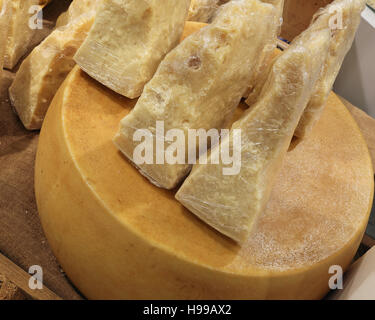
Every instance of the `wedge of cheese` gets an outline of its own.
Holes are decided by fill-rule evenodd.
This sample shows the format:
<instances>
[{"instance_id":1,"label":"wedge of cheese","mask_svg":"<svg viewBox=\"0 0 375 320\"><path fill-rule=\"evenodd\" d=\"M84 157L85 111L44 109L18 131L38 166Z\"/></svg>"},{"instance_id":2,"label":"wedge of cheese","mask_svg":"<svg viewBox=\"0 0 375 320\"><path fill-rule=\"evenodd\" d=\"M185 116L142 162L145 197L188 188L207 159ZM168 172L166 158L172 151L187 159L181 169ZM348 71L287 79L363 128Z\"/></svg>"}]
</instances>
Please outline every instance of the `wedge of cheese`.
<instances>
[{"instance_id":1,"label":"wedge of cheese","mask_svg":"<svg viewBox=\"0 0 375 320\"><path fill-rule=\"evenodd\" d=\"M56 24L56 28L63 26L74 20L86 12L93 10L96 10L99 5L103 0L73 0L73 1L66 12L62 13L57 20Z\"/></svg>"},{"instance_id":2,"label":"wedge of cheese","mask_svg":"<svg viewBox=\"0 0 375 320\"><path fill-rule=\"evenodd\" d=\"M156 141L165 138L156 132L156 121L163 121L165 132L171 129L182 129L187 138L189 129L203 129L207 130L224 127L230 120L248 86L252 81L264 56L263 52L275 46L278 27L276 20L280 13L278 7L255 0L244 0L242 1L232 1L223 6L213 23L190 36L175 49L171 51L160 65L157 72L153 78L146 86L142 95L134 109L129 115L122 120L119 132L113 141L117 146L140 170L151 182L158 186L168 189L174 188L189 172L191 168L191 164L170 164L162 161L156 161L160 156L154 148L153 164L141 164L134 160L133 155L139 143L133 141L133 135L139 129L147 129ZM194 146L186 146L186 155L191 154L196 151ZM172 141L165 141L165 150L172 145Z\"/></svg>"},{"instance_id":3,"label":"wedge of cheese","mask_svg":"<svg viewBox=\"0 0 375 320\"><path fill-rule=\"evenodd\" d=\"M290 48L281 56L275 62L257 104L251 109L239 120L233 124L230 134L223 138L222 142L211 150L207 164L197 164L176 195L176 199L192 212L212 227L236 241L242 243L247 239L255 224L259 215L265 210L275 180L279 173L298 122L311 96L314 87L322 71L328 52L330 33L328 28L315 32L308 32L292 44ZM231 173L226 171L228 166L222 161L221 156L228 149L230 154L236 155L237 169ZM221 159L218 163L212 162L214 158Z\"/></svg>"},{"instance_id":4,"label":"wedge of cheese","mask_svg":"<svg viewBox=\"0 0 375 320\"><path fill-rule=\"evenodd\" d=\"M40 45L36 47L28 57L23 61L9 90L9 94L12 104L15 108L24 126L29 130L40 129L49 106L56 92L67 75L71 71L75 64L73 57L76 52L87 36L90 29L94 21L95 11L89 11L78 18L72 21L65 26L54 30Z\"/></svg>"},{"instance_id":5,"label":"wedge of cheese","mask_svg":"<svg viewBox=\"0 0 375 320\"><path fill-rule=\"evenodd\" d=\"M129 98L136 98L140 96L146 83L152 78L159 64L166 54L177 45L182 34L190 3L190 0L164 0L161 6L160 0L105 0L99 9L94 25L87 38L75 56L75 61L89 75L116 92Z\"/></svg>"},{"instance_id":6,"label":"wedge of cheese","mask_svg":"<svg viewBox=\"0 0 375 320\"><path fill-rule=\"evenodd\" d=\"M6 49L4 61L4 66L9 69L12 69L17 63L22 56L26 53L31 40L34 34L36 29L31 28L29 25L30 20L35 13L30 13L31 6L39 6L39 0L13 0L9 1L11 18L10 17L9 25Z\"/></svg>"},{"instance_id":7,"label":"wedge of cheese","mask_svg":"<svg viewBox=\"0 0 375 320\"><path fill-rule=\"evenodd\" d=\"M189 10L188 16L188 20L190 21L203 22L205 23L210 22L219 8L219 5L224 1L216 0L192 0L191 3Z\"/></svg>"},{"instance_id":8,"label":"wedge of cheese","mask_svg":"<svg viewBox=\"0 0 375 320\"><path fill-rule=\"evenodd\" d=\"M315 89L313 96L306 109L295 132L295 136L301 138L305 137L312 129L315 124L320 117L324 108L329 95L346 55L351 47L361 20L361 12L365 9L366 0L336 0L315 16L312 24L309 29L314 30L330 27L332 35L330 45L329 54L325 64L325 70Z\"/></svg>"},{"instance_id":9,"label":"wedge of cheese","mask_svg":"<svg viewBox=\"0 0 375 320\"><path fill-rule=\"evenodd\" d=\"M9 10L9 5L7 0L0 0L0 87L1 89L1 84L3 68L4 60L4 55L6 47L6 43L8 28L10 15Z\"/></svg>"}]
</instances>

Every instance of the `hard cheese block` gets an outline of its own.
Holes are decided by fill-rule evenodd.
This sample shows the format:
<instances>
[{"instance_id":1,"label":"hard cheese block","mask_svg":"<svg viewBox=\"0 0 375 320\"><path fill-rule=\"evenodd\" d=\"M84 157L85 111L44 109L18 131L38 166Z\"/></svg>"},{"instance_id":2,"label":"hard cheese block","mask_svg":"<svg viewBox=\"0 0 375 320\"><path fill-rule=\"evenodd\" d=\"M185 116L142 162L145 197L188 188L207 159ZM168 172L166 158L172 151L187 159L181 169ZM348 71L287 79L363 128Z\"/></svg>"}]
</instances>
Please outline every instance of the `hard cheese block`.
<instances>
[{"instance_id":1,"label":"hard cheese block","mask_svg":"<svg viewBox=\"0 0 375 320\"><path fill-rule=\"evenodd\" d=\"M211 150L207 164L197 164L176 195L176 199L191 211L214 228L238 242L244 242L248 237L255 226L257 218L265 210L273 184L278 175L299 120L310 98L327 56L330 34L327 28L320 31L305 34L291 45L275 62L258 102L240 119L234 123L229 134L217 145ZM221 158L225 150L234 155L233 162L229 167ZM214 159L220 160L215 163Z\"/></svg>"},{"instance_id":2,"label":"hard cheese block","mask_svg":"<svg viewBox=\"0 0 375 320\"><path fill-rule=\"evenodd\" d=\"M302 138L308 134L319 118L325 105L326 101L336 79L346 55L351 47L361 20L361 13L365 7L366 0L360 0L356 1L350 0L336 0L318 13L314 18L314 22L308 29L312 31L327 28L331 28L332 37L331 38L329 54L327 58L324 71L317 85L311 100L307 106L305 111L295 132L295 136Z\"/></svg>"},{"instance_id":3,"label":"hard cheese block","mask_svg":"<svg viewBox=\"0 0 375 320\"><path fill-rule=\"evenodd\" d=\"M22 63L9 90L9 95L12 103L25 127L30 130L40 129L47 110L57 90L64 80L75 64L73 57L76 52L87 36L90 29L94 21L95 11L88 11L88 12L73 20L65 26L56 29L38 46L33 51Z\"/></svg>"},{"instance_id":4,"label":"hard cheese block","mask_svg":"<svg viewBox=\"0 0 375 320\"><path fill-rule=\"evenodd\" d=\"M164 0L162 7L159 0L106 0L100 7L93 27L90 32L88 37L76 54L75 60L80 67L92 77L116 92L130 98L140 97L144 86L153 76L159 64L166 54L177 45L182 34L190 3L190 0Z\"/></svg>"},{"instance_id":5,"label":"hard cheese block","mask_svg":"<svg viewBox=\"0 0 375 320\"><path fill-rule=\"evenodd\" d=\"M118 151L112 142L118 123L133 107L135 102L115 94L99 84L76 67L61 87L50 107L41 132L36 162L35 185L37 203L45 233L62 267L72 281L86 297L100 299L287 299L315 299L324 297L328 291L329 269L331 265L339 265L346 269L356 252L366 226L373 197L373 173L367 147L355 122L337 97L332 94L320 120L309 137L288 153L271 195L269 203L254 232L242 248L203 223L175 200L173 192L160 189L149 183Z\"/></svg>"},{"instance_id":6,"label":"hard cheese block","mask_svg":"<svg viewBox=\"0 0 375 320\"><path fill-rule=\"evenodd\" d=\"M16 65L19 60L26 52L36 29L31 28L29 24L30 20L36 14L29 13L30 7L39 5L39 0L11 0L13 1L8 1L10 5L10 18L7 41L4 64L4 67L11 69Z\"/></svg>"},{"instance_id":7,"label":"hard cheese block","mask_svg":"<svg viewBox=\"0 0 375 320\"><path fill-rule=\"evenodd\" d=\"M56 22L56 28L61 27L68 24L69 22L74 20L83 14L89 11L96 10L100 4L102 0L73 0L68 10L60 15Z\"/></svg>"},{"instance_id":8,"label":"hard cheese block","mask_svg":"<svg viewBox=\"0 0 375 320\"><path fill-rule=\"evenodd\" d=\"M239 102L249 86L256 78L260 66L268 55L272 53L275 46L278 27L278 19L281 8L258 1L233 1L225 5L213 22L184 41L167 55L160 65L155 75L145 88L133 111L121 121L120 129L114 140L119 149L130 159L151 182L163 188L170 189L175 188L189 172L191 168L186 159L179 159L176 164L166 163L165 159L157 160L160 154L154 147L151 163L141 163L134 158L134 152L140 143L133 140L134 133L139 129L148 129L155 140L164 140L164 135L156 131L156 121L163 121L165 133L172 129L180 129L188 136L188 129L221 129L230 121ZM192 145L186 146L185 155L194 154L196 148ZM165 151L175 142L165 139Z\"/></svg>"}]
</instances>

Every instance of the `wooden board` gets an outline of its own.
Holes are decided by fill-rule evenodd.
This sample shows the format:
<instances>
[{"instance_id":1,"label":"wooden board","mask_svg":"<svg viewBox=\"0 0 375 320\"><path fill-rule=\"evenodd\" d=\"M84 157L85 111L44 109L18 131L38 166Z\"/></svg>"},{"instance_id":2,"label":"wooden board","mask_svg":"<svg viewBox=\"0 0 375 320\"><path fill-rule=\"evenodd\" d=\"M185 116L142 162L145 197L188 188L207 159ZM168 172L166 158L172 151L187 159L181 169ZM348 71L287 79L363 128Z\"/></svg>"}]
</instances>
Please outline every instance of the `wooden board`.
<instances>
[{"instance_id":1,"label":"wooden board","mask_svg":"<svg viewBox=\"0 0 375 320\"><path fill-rule=\"evenodd\" d=\"M66 299L77 299L82 298L73 287L56 261L44 236L39 220L36 208L33 183L34 179L34 162L36 149L38 141L38 132L30 132L24 129L10 105L7 91L14 76L14 71L18 69L19 63L12 72L6 70L0 93L0 252L11 260L26 272L31 265L39 265L43 268L45 285L58 295ZM54 1L53 10L46 8L44 14L44 18L50 21L54 21L60 12L66 9L70 1L65 0ZM35 38L32 45L39 43L43 37L51 31L52 23L46 23L43 30Z\"/></svg>"}]
</instances>

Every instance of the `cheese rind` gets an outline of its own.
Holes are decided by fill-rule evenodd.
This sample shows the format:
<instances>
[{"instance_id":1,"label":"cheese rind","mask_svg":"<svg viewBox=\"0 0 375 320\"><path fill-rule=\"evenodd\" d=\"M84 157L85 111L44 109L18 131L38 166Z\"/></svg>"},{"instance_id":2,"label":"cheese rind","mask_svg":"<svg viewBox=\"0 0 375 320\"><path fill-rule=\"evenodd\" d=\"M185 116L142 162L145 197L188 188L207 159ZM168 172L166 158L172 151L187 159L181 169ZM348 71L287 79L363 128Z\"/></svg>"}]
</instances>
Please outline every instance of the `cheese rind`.
<instances>
[{"instance_id":1,"label":"cheese rind","mask_svg":"<svg viewBox=\"0 0 375 320\"><path fill-rule=\"evenodd\" d=\"M361 13L365 7L366 0L336 0L318 13L314 18L312 23L308 30L312 31L330 27L332 35L330 43L330 47L329 54L326 61L324 71L316 86L315 91L296 129L295 136L299 138L304 138L312 129L320 117L324 109L327 100L346 55L351 47L361 20ZM339 25L342 20L342 26Z\"/></svg>"},{"instance_id":2,"label":"cheese rind","mask_svg":"<svg viewBox=\"0 0 375 320\"><path fill-rule=\"evenodd\" d=\"M339 98L332 93L325 111L316 128L308 138L287 155L268 204L248 242L240 247L196 218L174 198L174 193L159 189L147 182L117 150L111 141L117 130L118 122L134 107L134 101L122 97L107 89L86 75L76 66L59 90L52 103L40 134L35 171L35 187L38 210L44 231L51 247L69 278L87 299L209 299L321 299L328 293L329 269L332 265L341 265L344 272L356 253L366 228L372 204L374 177L367 146L356 123Z\"/></svg>"},{"instance_id":3,"label":"cheese rind","mask_svg":"<svg viewBox=\"0 0 375 320\"><path fill-rule=\"evenodd\" d=\"M27 50L31 40L35 32L35 29L29 27L29 21L33 14L29 12L31 6L39 6L39 0L13 0L9 1L10 5L10 13L11 15L9 25L6 49L4 61L4 67L11 69L15 66L21 57L25 54Z\"/></svg>"},{"instance_id":4,"label":"cheese rind","mask_svg":"<svg viewBox=\"0 0 375 320\"><path fill-rule=\"evenodd\" d=\"M232 117L242 96L253 79L264 56L263 52L268 50L272 52L275 45L278 26L276 22L279 12L274 6L257 1L232 1L223 6L219 14L212 23L189 37L166 56L152 80L146 85L143 93L133 111L121 121L120 130L114 140L115 144L134 163L133 154L138 144L133 141L133 134L139 129L148 129L156 140L165 138L156 135L156 121L164 121L165 133L171 129L182 129L187 138L189 129L220 129L226 126ZM150 181L158 186L168 189L174 188L190 171L191 166L186 160L186 164L135 164ZM185 155L191 154L196 146L186 146ZM172 142L165 141L165 150ZM154 148L154 163L157 156Z\"/></svg>"},{"instance_id":5,"label":"cheese rind","mask_svg":"<svg viewBox=\"0 0 375 320\"><path fill-rule=\"evenodd\" d=\"M327 55L330 35L329 30L325 29L317 32L305 34L291 45L274 63L269 76L256 105L248 111L241 119L234 123L229 134L216 146L210 151L208 164L197 164L176 195L176 199L197 216L217 230L238 242L242 243L247 239L255 224L259 215L263 212L269 199L274 182L281 168L296 127L321 73ZM229 150L229 154L242 154L237 159L240 168L237 173L230 175L225 173L226 165L221 161L217 164L210 161L215 158L219 159L224 150ZM239 136L241 140L234 140Z\"/></svg>"},{"instance_id":6,"label":"cheese rind","mask_svg":"<svg viewBox=\"0 0 375 320\"><path fill-rule=\"evenodd\" d=\"M94 25L90 32L88 37L76 54L74 59L81 68L92 77L116 92L129 98L136 98L140 96L144 86L153 76L159 64L166 54L177 45L182 34L189 6L191 0L164 0L162 6L159 0L106 0L99 9Z\"/></svg>"},{"instance_id":7,"label":"cheese rind","mask_svg":"<svg viewBox=\"0 0 375 320\"><path fill-rule=\"evenodd\" d=\"M73 68L75 64L73 56L85 39L94 21L95 11L89 12L72 21L65 26L54 30L40 45L36 47L28 57L23 61L9 90L9 95L12 103L25 127L30 130L40 129L49 106L56 92L68 74Z\"/></svg>"}]
</instances>

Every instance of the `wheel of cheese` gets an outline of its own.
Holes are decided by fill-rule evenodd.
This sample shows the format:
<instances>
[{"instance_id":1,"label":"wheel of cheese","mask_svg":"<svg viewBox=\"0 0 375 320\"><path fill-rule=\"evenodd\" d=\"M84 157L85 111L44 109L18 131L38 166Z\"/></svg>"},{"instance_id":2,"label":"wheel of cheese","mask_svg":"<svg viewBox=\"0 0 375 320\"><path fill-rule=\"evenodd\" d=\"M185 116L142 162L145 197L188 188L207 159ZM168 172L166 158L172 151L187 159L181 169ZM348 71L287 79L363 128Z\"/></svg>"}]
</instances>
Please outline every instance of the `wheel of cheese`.
<instances>
[{"instance_id":1,"label":"wheel of cheese","mask_svg":"<svg viewBox=\"0 0 375 320\"><path fill-rule=\"evenodd\" d=\"M89 77L76 67L70 74L55 97L49 110L41 132L35 171L35 190L41 221L51 247L68 276L87 298L96 299L315 299L324 297L329 289L330 267L337 264L345 270L352 260L363 236L373 198L373 171L367 147L355 122L337 97L332 93L323 116L310 137L290 150L274 189L269 204L248 241L241 247L203 223L174 199L175 191L161 190L150 183L121 155L112 142L120 121L136 103L112 92Z\"/></svg>"}]
</instances>

